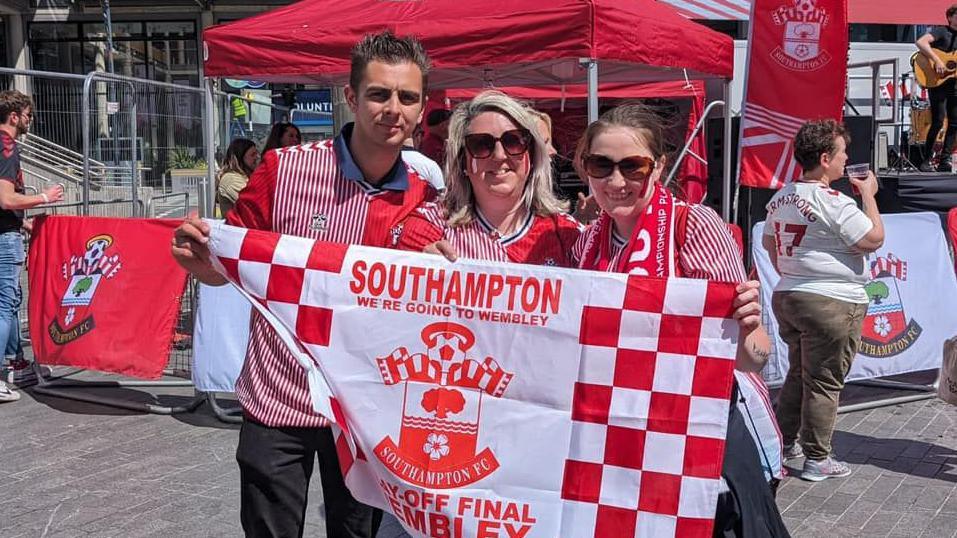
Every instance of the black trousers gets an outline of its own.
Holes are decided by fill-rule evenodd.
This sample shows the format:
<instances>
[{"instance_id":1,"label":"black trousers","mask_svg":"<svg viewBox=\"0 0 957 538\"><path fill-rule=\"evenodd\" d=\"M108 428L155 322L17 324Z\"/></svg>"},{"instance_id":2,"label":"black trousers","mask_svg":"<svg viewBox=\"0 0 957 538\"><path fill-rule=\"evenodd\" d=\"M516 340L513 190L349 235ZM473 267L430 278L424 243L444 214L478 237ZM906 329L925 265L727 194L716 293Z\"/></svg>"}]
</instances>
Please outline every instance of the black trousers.
<instances>
[{"instance_id":1,"label":"black trousers","mask_svg":"<svg viewBox=\"0 0 957 538\"><path fill-rule=\"evenodd\" d=\"M771 486L765 479L757 448L741 413L732 402L729 411L729 418L722 474L731 490L719 495L712 538L791 538L778 509ZM740 395L735 382L731 401L736 402Z\"/></svg>"},{"instance_id":2,"label":"black trousers","mask_svg":"<svg viewBox=\"0 0 957 538\"><path fill-rule=\"evenodd\" d=\"M924 147L924 158L929 159L933 154L933 149L945 118L947 119L948 125L944 141L943 157L949 157L953 152L957 143L957 80L949 79L940 86L929 89L929 99L932 118L931 124Z\"/></svg>"},{"instance_id":3,"label":"black trousers","mask_svg":"<svg viewBox=\"0 0 957 538\"><path fill-rule=\"evenodd\" d=\"M345 486L339 465L331 428L286 428L265 426L246 417L241 429L236 457L240 467L241 485L241 521L246 536L256 538L302 538L305 517L309 482L317 456L324 500L327 538L374 538L381 521L382 511L356 501Z\"/></svg>"}]
</instances>

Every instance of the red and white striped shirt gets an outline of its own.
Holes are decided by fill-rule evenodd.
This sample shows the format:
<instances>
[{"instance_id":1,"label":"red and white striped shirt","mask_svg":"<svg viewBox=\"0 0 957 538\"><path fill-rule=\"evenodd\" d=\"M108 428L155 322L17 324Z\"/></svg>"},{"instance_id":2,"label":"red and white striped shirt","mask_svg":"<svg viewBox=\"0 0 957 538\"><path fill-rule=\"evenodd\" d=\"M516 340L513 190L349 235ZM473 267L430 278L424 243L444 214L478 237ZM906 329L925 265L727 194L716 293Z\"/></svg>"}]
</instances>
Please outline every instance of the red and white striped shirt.
<instances>
[{"instance_id":1,"label":"red and white striped shirt","mask_svg":"<svg viewBox=\"0 0 957 538\"><path fill-rule=\"evenodd\" d=\"M675 230L675 248L677 255L676 267L679 274L673 276L739 283L747 280L741 254L726 225L715 211L705 205L678 203L675 207L676 212L685 212L684 226L678 225ZM628 240L613 232L611 249L612 259L608 266L612 272L618 265L619 258ZM599 232L597 226L589 226L572 249L572 256L577 261L581 259L586 244L591 236ZM588 266L581 269L593 269Z\"/></svg>"},{"instance_id":2,"label":"red and white striped shirt","mask_svg":"<svg viewBox=\"0 0 957 538\"><path fill-rule=\"evenodd\" d=\"M529 213L521 227L513 233L505 237L478 212L476 218L467 225L451 227L446 223L442 209L437 203L429 203L419 208L400 225L396 246L401 250L421 251L426 246L440 240L446 240L452 245L458 255L464 258L494 261L565 267L575 267L571 252L583 230L583 226L567 214L557 214L549 216L542 216Z\"/></svg>"},{"instance_id":3,"label":"red and white striped shirt","mask_svg":"<svg viewBox=\"0 0 957 538\"><path fill-rule=\"evenodd\" d=\"M393 227L425 201L434 197L435 191L400 159L384 184L377 189L365 181L351 157L344 139L352 132L347 126L335 141L325 141L268 152L226 218L228 224L339 243L385 247L392 244ZM236 386L236 393L246 415L270 427L327 427L328 421L313 411L305 372L265 320L254 311L246 359Z\"/></svg>"}]
</instances>

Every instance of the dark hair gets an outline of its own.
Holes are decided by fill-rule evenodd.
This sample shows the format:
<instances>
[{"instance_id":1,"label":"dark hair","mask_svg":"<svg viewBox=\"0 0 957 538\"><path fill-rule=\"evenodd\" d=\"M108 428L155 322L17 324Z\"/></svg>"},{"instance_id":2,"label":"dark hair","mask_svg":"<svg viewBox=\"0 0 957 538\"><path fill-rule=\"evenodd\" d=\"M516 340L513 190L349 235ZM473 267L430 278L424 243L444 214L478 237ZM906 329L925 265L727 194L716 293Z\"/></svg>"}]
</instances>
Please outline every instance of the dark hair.
<instances>
[{"instance_id":1,"label":"dark hair","mask_svg":"<svg viewBox=\"0 0 957 538\"><path fill-rule=\"evenodd\" d=\"M846 145L850 145L850 136L843 124L833 119L820 119L806 122L801 127L795 137L794 158L806 172L819 167L821 155L825 153L833 157L836 147L836 139L842 136Z\"/></svg>"},{"instance_id":2,"label":"dark hair","mask_svg":"<svg viewBox=\"0 0 957 538\"><path fill-rule=\"evenodd\" d=\"M298 134L301 142L301 131L295 124L287 122L279 122L274 124L267 138L262 151L263 154L270 150L282 147L281 142L282 137L288 128L294 129Z\"/></svg>"},{"instance_id":3,"label":"dark hair","mask_svg":"<svg viewBox=\"0 0 957 538\"><path fill-rule=\"evenodd\" d=\"M220 172L220 175L230 172L242 173L248 177L252 174L253 169L247 167L244 160L245 155L249 149L255 147L255 143L252 140L244 138L235 138L229 145L223 160L223 165Z\"/></svg>"},{"instance_id":4,"label":"dark hair","mask_svg":"<svg viewBox=\"0 0 957 538\"><path fill-rule=\"evenodd\" d=\"M423 101L426 95L430 62L422 44L413 36L396 37L391 31L387 30L377 34L369 34L356 44L351 53L351 66L349 84L356 92L363 79L367 65L372 61L378 61L392 65L408 62L417 65L422 73Z\"/></svg>"},{"instance_id":5,"label":"dark hair","mask_svg":"<svg viewBox=\"0 0 957 538\"><path fill-rule=\"evenodd\" d=\"M445 121L449 120L451 116L451 112L446 109L434 109L428 113L426 119L426 123L429 127L433 127L440 124Z\"/></svg>"},{"instance_id":6,"label":"dark hair","mask_svg":"<svg viewBox=\"0 0 957 538\"><path fill-rule=\"evenodd\" d=\"M33 108L33 103L32 98L16 90L0 91L0 123L6 123L9 117L10 113L14 112L19 113L28 108Z\"/></svg>"},{"instance_id":7,"label":"dark hair","mask_svg":"<svg viewBox=\"0 0 957 538\"><path fill-rule=\"evenodd\" d=\"M957 4L952 4L946 11L946 15L947 19L950 19L956 12L957 14Z\"/></svg>"},{"instance_id":8,"label":"dark hair","mask_svg":"<svg viewBox=\"0 0 957 538\"><path fill-rule=\"evenodd\" d=\"M597 136L609 129L616 127L622 127L629 128L651 151L656 160L666 155L668 146L662 125L663 119L655 109L647 105L636 103L622 105L611 109L603 113L598 120L588 126L577 144L574 159L574 165L581 178L587 177L582 164L583 159L590 151L592 143Z\"/></svg>"}]
</instances>

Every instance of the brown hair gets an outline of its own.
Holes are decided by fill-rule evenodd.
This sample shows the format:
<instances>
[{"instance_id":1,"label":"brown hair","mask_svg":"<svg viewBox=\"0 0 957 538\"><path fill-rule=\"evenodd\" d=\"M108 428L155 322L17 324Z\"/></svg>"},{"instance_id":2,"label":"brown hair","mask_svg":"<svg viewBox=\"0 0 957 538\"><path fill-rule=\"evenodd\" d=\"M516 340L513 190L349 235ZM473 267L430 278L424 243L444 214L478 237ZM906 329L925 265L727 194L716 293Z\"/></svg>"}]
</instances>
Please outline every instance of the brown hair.
<instances>
[{"instance_id":1,"label":"brown hair","mask_svg":"<svg viewBox=\"0 0 957 538\"><path fill-rule=\"evenodd\" d=\"M957 13L957 4L952 4L946 11L946 18L949 19L956 13Z\"/></svg>"},{"instance_id":2,"label":"brown hair","mask_svg":"<svg viewBox=\"0 0 957 538\"><path fill-rule=\"evenodd\" d=\"M353 90L357 91L363 79L367 65L372 61L378 61L393 65L408 62L418 66L422 73L423 101L426 94L430 62L424 48L419 40L412 36L397 37L390 31L386 30L378 34L369 34L356 44L351 53L351 63L349 83Z\"/></svg>"},{"instance_id":3,"label":"brown hair","mask_svg":"<svg viewBox=\"0 0 957 538\"><path fill-rule=\"evenodd\" d=\"M0 91L0 123L6 123L9 118L10 113L15 112L20 113L27 108L33 108L33 103L32 98L16 90Z\"/></svg>"},{"instance_id":4,"label":"brown hair","mask_svg":"<svg viewBox=\"0 0 957 538\"><path fill-rule=\"evenodd\" d=\"M843 124L833 119L820 119L806 122L801 127L795 137L794 158L806 172L819 167L821 154L826 153L832 157L836 149L836 139L841 136L848 146L851 141L850 136Z\"/></svg>"},{"instance_id":5,"label":"brown hair","mask_svg":"<svg viewBox=\"0 0 957 538\"><path fill-rule=\"evenodd\" d=\"M598 120L588 126L577 145L574 157L574 165L579 175L583 180L588 177L583 168L583 159L588 155L593 141L597 136L614 127L624 127L632 130L634 135L650 149L655 159L659 160L666 155L666 144L660 116L654 109L646 105L637 103L622 105L609 110L602 114Z\"/></svg>"}]
</instances>

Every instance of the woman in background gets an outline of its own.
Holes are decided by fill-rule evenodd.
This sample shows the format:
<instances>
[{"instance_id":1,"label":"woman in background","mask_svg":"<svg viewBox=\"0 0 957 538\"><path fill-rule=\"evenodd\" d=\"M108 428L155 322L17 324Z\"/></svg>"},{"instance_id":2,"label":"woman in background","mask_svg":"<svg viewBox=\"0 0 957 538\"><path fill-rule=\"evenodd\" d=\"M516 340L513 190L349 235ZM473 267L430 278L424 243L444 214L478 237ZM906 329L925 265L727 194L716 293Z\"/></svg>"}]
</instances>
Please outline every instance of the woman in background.
<instances>
[{"instance_id":1,"label":"woman in background","mask_svg":"<svg viewBox=\"0 0 957 538\"><path fill-rule=\"evenodd\" d=\"M240 192L246 185L251 174L258 164L260 154L253 141L245 138L235 138L228 147L222 167L217 175L217 200L222 217L232 208Z\"/></svg>"}]
</instances>

